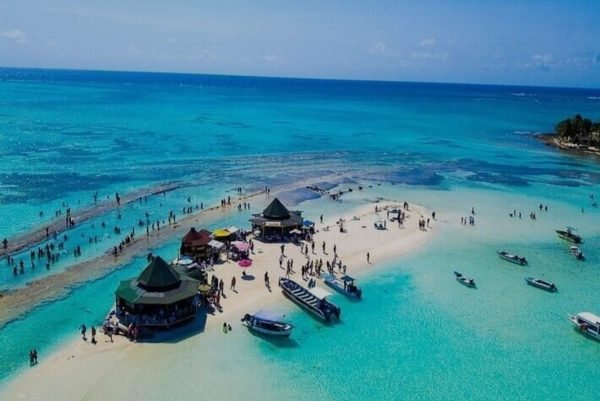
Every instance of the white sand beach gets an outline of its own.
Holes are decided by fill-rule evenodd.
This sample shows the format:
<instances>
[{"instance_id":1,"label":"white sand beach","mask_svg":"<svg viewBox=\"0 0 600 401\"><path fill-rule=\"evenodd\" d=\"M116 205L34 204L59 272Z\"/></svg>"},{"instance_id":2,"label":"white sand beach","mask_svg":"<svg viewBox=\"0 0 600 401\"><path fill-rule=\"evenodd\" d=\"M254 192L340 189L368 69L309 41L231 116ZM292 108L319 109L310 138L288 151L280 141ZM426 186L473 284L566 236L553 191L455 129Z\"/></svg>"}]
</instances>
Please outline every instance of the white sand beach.
<instances>
[{"instance_id":1,"label":"white sand beach","mask_svg":"<svg viewBox=\"0 0 600 401\"><path fill-rule=\"evenodd\" d=\"M93 345L78 338L66 344L52 355L40 358L40 363L22 373L0 391L0 400L43 400L47 401L112 400L128 400L143 396L139 389L129 383L153 380L151 372L162 371L169 372L175 353L178 357L193 358L192 354L183 352L206 345L208 332L220 330L224 322L237 322L245 313L276 304L285 304L295 308L289 300L285 299L277 285L278 277L285 275L285 269L279 268L280 243L263 243L257 240L255 244L255 252L252 256L253 264L246 272L255 278L247 281L241 278L242 269L235 263L227 262L216 266L211 273L224 280L226 297L220 300L224 310L208 316L203 333L198 333L175 343L133 343L120 336L115 336L113 344L99 331L97 344ZM387 230L374 229L374 221L386 219L385 208L400 207L400 203L387 202L366 203L358 208L345 213L345 232L341 233L336 223L341 216L325 216L323 224L316 223L315 253L308 256L315 259L332 260L334 243L338 256L347 267L348 274L360 277L385 261L399 257L420 247L431 239L435 231L435 222L432 218L428 229L421 230L418 223L420 218L431 218L431 211L416 205L410 205L404 227L400 228L396 222L386 221ZM285 244L285 256L294 260L294 273L291 278L304 284L299 271L306 258L297 245ZM266 289L263 278L266 271L270 275L271 290ZM236 292L229 290L230 281L234 275L237 279ZM326 242L326 254L322 250L322 242ZM375 213L375 205L382 211ZM168 260L171 255L161 255ZM367 264L367 252L371 254Z\"/></svg>"}]
</instances>

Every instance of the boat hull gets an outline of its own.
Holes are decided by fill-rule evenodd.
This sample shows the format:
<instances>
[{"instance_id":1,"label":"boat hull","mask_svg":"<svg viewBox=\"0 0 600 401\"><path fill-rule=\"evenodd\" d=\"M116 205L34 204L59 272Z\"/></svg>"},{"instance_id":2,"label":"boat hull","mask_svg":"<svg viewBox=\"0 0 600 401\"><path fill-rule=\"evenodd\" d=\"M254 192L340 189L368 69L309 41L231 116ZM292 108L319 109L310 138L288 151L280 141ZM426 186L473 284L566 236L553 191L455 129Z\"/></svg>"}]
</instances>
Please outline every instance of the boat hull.
<instances>
[{"instance_id":1,"label":"boat hull","mask_svg":"<svg viewBox=\"0 0 600 401\"><path fill-rule=\"evenodd\" d=\"M456 280L456 281L465 286L469 288L476 288L476 284L474 280L471 278L466 277L460 273L456 271L454 272Z\"/></svg>"},{"instance_id":2,"label":"boat hull","mask_svg":"<svg viewBox=\"0 0 600 401\"><path fill-rule=\"evenodd\" d=\"M329 287L350 298L357 300L361 299L362 294L361 290L358 290L358 292L350 292L341 287L335 283L325 280L325 284L329 286Z\"/></svg>"},{"instance_id":3,"label":"boat hull","mask_svg":"<svg viewBox=\"0 0 600 401\"><path fill-rule=\"evenodd\" d=\"M273 330L266 329L262 327L251 324L247 324L248 329L254 332L259 334L277 337L288 337L291 335L292 331L292 327L290 325L289 329L273 331Z\"/></svg>"},{"instance_id":4,"label":"boat hull","mask_svg":"<svg viewBox=\"0 0 600 401\"><path fill-rule=\"evenodd\" d=\"M507 254L500 252L498 252L498 256L502 259L511 263L523 266L527 265L528 263L525 258L517 257L514 255Z\"/></svg>"},{"instance_id":5,"label":"boat hull","mask_svg":"<svg viewBox=\"0 0 600 401\"><path fill-rule=\"evenodd\" d=\"M593 331L588 327L584 327L578 320L576 316L570 316L569 319L572 325L573 325L573 329L582 335L600 342L600 333L597 333Z\"/></svg>"},{"instance_id":6,"label":"boat hull","mask_svg":"<svg viewBox=\"0 0 600 401\"><path fill-rule=\"evenodd\" d=\"M339 307L324 299L320 300L303 287L291 280L283 278L280 278L279 285L282 289L283 294L295 303L320 319L327 322L331 321L334 317L339 319L341 311Z\"/></svg>"},{"instance_id":7,"label":"boat hull","mask_svg":"<svg viewBox=\"0 0 600 401\"><path fill-rule=\"evenodd\" d=\"M556 230L557 235L562 239L569 242L573 243L578 244L582 243L582 238L579 236L573 234L569 234L565 231L561 230Z\"/></svg>"},{"instance_id":8,"label":"boat hull","mask_svg":"<svg viewBox=\"0 0 600 401\"><path fill-rule=\"evenodd\" d=\"M556 286L552 283L542 282L536 281L536 279L532 278L526 278L525 280L527 284L533 287L544 290L548 292L556 292L558 291Z\"/></svg>"}]
</instances>

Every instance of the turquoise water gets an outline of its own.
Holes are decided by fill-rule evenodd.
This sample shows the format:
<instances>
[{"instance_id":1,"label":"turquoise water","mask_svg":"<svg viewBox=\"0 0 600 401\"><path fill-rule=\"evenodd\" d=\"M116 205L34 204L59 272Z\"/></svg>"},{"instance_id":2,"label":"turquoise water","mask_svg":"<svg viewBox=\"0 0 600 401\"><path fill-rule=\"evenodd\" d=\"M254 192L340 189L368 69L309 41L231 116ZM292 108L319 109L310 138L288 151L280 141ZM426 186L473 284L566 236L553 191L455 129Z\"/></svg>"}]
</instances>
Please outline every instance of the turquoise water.
<instances>
[{"instance_id":1,"label":"turquoise water","mask_svg":"<svg viewBox=\"0 0 600 401\"><path fill-rule=\"evenodd\" d=\"M215 371L198 368L213 384L205 397L235 397L242 388L257 390L243 393L247 399L278 399L289 390L298 399L342 400L353 399L586 399L596 396L593 384L600 374L596 358L599 345L572 332L566 314L587 310L600 313L597 291L600 275L600 211L591 207L590 193L600 197L600 166L595 159L562 154L537 142L530 133L550 131L556 121L577 112L599 120L599 90L301 80L149 74L19 70L0 70L0 237L10 237L47 221L64 201L73 207L89 204L96 190L104 197L177 179L191 186L126 208L119 220L114 212L91 221L68 234L81 242L85 258L102 253L113 244L99 228L100 222L130 228L148 210L164 219L170 209L178 213L191 195L193 202L213 203L240 185L248 190L326 175L344 174L342 187L371 184L374 188L350 194L341 204L317 198L299 204L307 216L343 214L351 207L380 196L419 203L437 210L440 222L433 243L409 256L380 267L361 278L366 296L364 302L351 304L338 296L344 310L344 324L326 328L290 305L280 305L296 324L295 347L281 347L236 329L228 338L207 332L196 339L200 347L212 344L205 358L215 358ZM136 274L144 264L143 256L115 273L72 290L67 298L44 305L0 329L0 379L7 382L25 367L27 350L36 346L44 356L66 340L75 338L81 322L100 322L111 304L117 281ZM576 263L552 230L573 224L585 238L586 263ZM65 257L50 273L39 267L18 278L0 261L0 289L16 288L31 280L68 267L75 258ZM532 275L556 281L560 293L551 295L526 286L522 278ZM504 263L494 255L499 248L527 255L531 263L526 269ZM455 283L452 269L475 277L480 288L471 291ZM247 214L233 214L213 226L246 225ZM237 374L237 391L216 377L224 370ZM475 227L460 226L460 216L467 216L473 206L477 211ZM175 257L176 239L153 251ZM523 212L523 220L507 217L514 209ZM100 235L101 243L88 244L89 235ZM550 206L547 214L536 209L540 202ZM196 394L181 386L179 397ZM295 200L302 201L307 194L295 193ZM536 210L536 222L526 217ZM185 379L184 367L178 377Z\"/></svg>"}]
</instances>

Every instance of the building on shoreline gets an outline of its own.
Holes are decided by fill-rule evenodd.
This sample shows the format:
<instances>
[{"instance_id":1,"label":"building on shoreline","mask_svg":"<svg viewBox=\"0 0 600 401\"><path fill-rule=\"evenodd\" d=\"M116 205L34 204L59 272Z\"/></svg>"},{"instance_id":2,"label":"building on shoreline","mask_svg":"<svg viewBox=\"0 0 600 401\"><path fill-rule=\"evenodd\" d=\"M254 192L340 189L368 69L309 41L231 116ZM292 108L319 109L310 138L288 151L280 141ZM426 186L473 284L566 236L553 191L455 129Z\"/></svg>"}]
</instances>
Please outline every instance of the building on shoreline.
<instances>
[{"instance_id":1,"label":"building on shoreline","mask_svg":"<svg viewBox=\"0 0 600 401\"><path fill-rule=\"evenodd\" d=\"M180 256L188 256L197 262L204 262L215 261L219 258L220 250L223 248L224 244L218 241L214 240L211 232L203 229L198 232L193 226L188 233L183 237L180 249Z\"/></svg>"},{"instance_id":2,"label":"building on shoreline","mask_svg":"<svg viewBox=\"0 0 600 401\"><path fill-rule=\"evenodd\" d=\"M277 197L263 210L262 214L255 214L250 220L253 232L259 231L258 236L267 241L281 241L286 239L292 230L298 230L302 228L303 224L302 211L289 211L281 202Z\"/></svg>"},{"instance_id":3,"label":"building on shoreline","mask_svg":"<svg viewBox=\"0 0 600 401\"><path fill-rule=\"evenodd\" d=\"M116 312L120 322L127 326L134 324L139 327L148 327L167 328L193 318L197 311L198 292L199 282L194 279L181 275L159 256L152 258L147 266L138 277L122 281L116 291Z\"/></svg>"}]
</instances>

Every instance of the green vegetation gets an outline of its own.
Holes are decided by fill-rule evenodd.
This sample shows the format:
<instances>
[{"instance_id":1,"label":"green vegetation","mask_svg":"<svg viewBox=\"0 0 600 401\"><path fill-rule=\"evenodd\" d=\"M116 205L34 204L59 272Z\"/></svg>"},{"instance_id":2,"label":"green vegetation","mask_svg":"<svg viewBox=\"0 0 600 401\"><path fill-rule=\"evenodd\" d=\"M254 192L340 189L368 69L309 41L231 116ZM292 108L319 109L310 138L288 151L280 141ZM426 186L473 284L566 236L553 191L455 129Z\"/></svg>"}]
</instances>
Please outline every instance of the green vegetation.
<instances>
[{"instance_id":1,"label":"green vegetation","mask_svg":"<svg viewBox=\"0 0 600 401\"><path fill-rule=\"evenodd\" d=\"M581 115L577 114L573 117L560 122L555 126L556 133L562 141L579 145L588 146L600 146L600 122L593 123L590 119L581 117Z\"/></svg>"}]
</instances>

